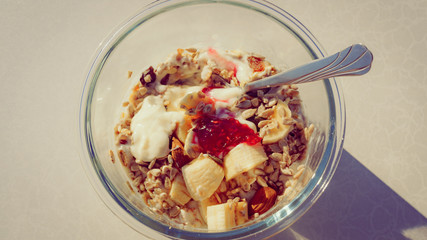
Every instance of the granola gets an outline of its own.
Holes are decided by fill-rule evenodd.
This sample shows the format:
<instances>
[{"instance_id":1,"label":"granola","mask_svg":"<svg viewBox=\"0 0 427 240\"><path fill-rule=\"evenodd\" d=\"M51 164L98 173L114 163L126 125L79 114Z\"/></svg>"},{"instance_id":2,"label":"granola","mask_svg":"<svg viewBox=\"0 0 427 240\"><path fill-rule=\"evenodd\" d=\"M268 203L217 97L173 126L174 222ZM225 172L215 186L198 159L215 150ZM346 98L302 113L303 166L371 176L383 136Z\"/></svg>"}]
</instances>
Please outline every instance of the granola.
<instances>
[{"instance_id":1,"label":"granola","mask_svg":"<svg viewBox=\"0 0 427 240\"><path fill-rule=\"evenodd\" d=\"M184 227L198 227L216 230L224 230L236 227L260 216L286 197L292 197L297 194L296 185L297 181L303 174L305 167L301 162L305 157L308 142L314 126L307 126L302 117L301 104L297 87L292 85L244 93L240 88L247 83L275 74L278 70L261 56L240 51L220 51L212 49L190 49L179 49L156 67L150 66L138 76L139 80L132 89L129 100L121 105L126 109L114 129L117 148L117 156L127 172L130 180L127 184L139 194L147 206L157 213L165 215L172 221ZM113 164L115 158L110 154ZM129 73L129 77L136 74Z\"/></svg>"}]
</instances>

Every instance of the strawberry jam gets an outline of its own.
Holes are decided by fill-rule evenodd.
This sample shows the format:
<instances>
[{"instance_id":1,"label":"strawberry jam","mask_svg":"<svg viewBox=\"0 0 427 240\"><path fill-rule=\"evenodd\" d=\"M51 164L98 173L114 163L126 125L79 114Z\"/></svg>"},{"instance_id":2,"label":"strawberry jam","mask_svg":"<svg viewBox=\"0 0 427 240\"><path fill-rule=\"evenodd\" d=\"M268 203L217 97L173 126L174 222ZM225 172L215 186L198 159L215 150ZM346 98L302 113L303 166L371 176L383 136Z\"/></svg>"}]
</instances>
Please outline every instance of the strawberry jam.
<instances>
[{"instance_id":1,"label":"strawberry jam","mask_svg":"<svg viewBox=\"0 0 427 240\"><path fill-rule=\"evenodd\" d=\"M241 143L246 143L250 145L254 145L261 142L261 138L250 128L246 125L233 118L219 118L215 116L210 116L206 115L197 120L195 129L194 130L194 137L193 142L199 145L202 153L207 153L217 157L222 158L234 147Z\"/></svg>"}]
</instances>

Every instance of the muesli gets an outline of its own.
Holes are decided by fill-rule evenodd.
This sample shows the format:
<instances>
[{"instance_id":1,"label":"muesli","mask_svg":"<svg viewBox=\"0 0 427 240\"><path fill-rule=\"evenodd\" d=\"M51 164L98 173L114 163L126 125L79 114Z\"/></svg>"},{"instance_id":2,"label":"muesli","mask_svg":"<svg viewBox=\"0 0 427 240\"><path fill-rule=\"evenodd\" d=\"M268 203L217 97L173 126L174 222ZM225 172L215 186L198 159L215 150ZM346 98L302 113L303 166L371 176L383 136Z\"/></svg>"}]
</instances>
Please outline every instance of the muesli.
<instances>
[{"instance_id":1,"label":"muesli","mask_svg":"<svg viewBox=\"0 0 427 240\"><path fill-rule=\"evenodd\" d=\"M292 85L244 93L241 88L247 83L275 74L279 71L261 56L237 50L227 51L188 48L190 49L178 49L154 69L152 65L137 77L141 79L133 88L128 101L122 104L125 110L114 130L117 147L117 157L128 172L131 187L155 213L167 215L172 221L184 227L206 227L210 230L226 230L240 225L265 213L285 197L295 194L295 185L306 167L299 161L305 158L308 142L314 126L306 126L301 111L301 102L297 87ZM115 157L110 153L113 163Z\"/></svg>"}]
</instances>

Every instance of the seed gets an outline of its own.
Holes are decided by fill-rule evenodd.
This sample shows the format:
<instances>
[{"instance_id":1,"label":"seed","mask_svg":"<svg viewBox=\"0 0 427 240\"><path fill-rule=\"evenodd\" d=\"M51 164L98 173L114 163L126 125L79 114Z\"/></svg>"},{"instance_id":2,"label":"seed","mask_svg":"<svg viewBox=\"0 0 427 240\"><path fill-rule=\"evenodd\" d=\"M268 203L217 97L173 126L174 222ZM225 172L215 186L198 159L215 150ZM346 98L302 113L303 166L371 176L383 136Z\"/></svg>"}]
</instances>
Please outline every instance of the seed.
<instances>
[{"instance_id":1,"label":"seed","mask_svg":"<svg viewBox=\"0 0 427 240\"><path fill-rule=\"evenodd\" d=\"M295 173L293 177L294 179L298 179L302 174L304 172L304 168L302 168L298 170L297 173Z\"/></svg>"},{"instance_id":2,"label":"seed","mask_svg":"<svg viewBox=\"0 0 427 240\"><path fill-rule=\"evenodd\" d=\"M251 101L249 100L245 100L240 102L235 106L242 109L247 109L251 107L252 105Z\"/></svg>"},{"instance_id":3,"label":"seed","mask_svg":"<svg viewBox=\"0 0 427 240\"><path fill-rule=\"evenodd\" d=\"M258 112L257 116L258 114L258 116L263 118L267 118L273 114L274 113L274 109L270 108L268 109L266 109L260 112Z\"/></svg>"},{"instance_id":4,"label":"seed","mask_svg":"<svg viewBox=\"0 0 427 240\"><path fill-rule=\"evenodd\" d=\"M253 116L254 116L254 115L257 110L258 109L248 109L244 111L243 111L241 115L244 119L247 119Z\"/></svg>"},{"instance_id":5,"label":"seed","mask_svg":"<svg viewBox=\"0 0 427 240\"><path fill-rule=\"evenodd\" d=\"M273 171L274 173L274 169L272 165L267 165L264 169L264 171L268 174L272 173Z\"/></svg>"},{"instance_id":6,"label":"seed","mask_svg":"<svg viewBox=\"0 0 427 240\"><path fill-rule=\"evenodd\" d=\"M277 98L273 98L269 99L269 100L267 104L268 107L271 107L277 104L278 100Z\"/></svg>"},{"instance_id":7,"label":"seed","mask_svg":"<svg viewBox=\"0 0 427 240\"><path fill-rule=\"evenodd\" d=\"M221 192L226 192L227 191L227 187L225 182L223 180L220 185L219 190Z\"/></svg>"},{"instance_id":8,"label":"seed","mask_svg":"<svg viewBox=\"0 0 427 240\"><path fill-rule=\"evenodd\" d=\"M165 177L165 183L164 184L165 188L169 190L171 187L171 182L169 177Z\"/></svg>"},{"instance_id":9,"label":"seed","mask_svg":"<svg viewBox=\"0 0 427 240\"><path fill-rule=\"evenodd\" d=\"M272 122L270 121L272 120L262 120L258 123L258 127L261 128L262 128Z\"/></svg>"},{"instance_id":10,"label":"seed","mask_svg":"<svg viewBox=\"0 0 427 240\"><path fill-rule=\"evenodd\" d=\"M253 107L258 107L259 105L259 99L257 98L253 98L252 100L251 98L251 103Z\"/></svg>"},{"instance_id":11,"label":"seed","mask_svg":"<svg viewBox=\"0 0 427 240\"><path fill-rule=\"evenodd\" d=\"M283 174L288 176L292 176L293 174L293 170L287 167L286 168L282 168L280 169L282 173Z\"/></svg>"},{"instance_id":12,"label":"seed","mask_svg":"<svg viewBox=\"0 0 427 240\"><path fill-rule=\"evenodd\" d=\"M276 153L272 153L269 157L273 160L278 162L281 161L281 160L283 156L281 153L280 153L274 152Z\"/></svg>"},{"instance_id":13,"label":"seed","mask_svg":"<svg viewBox=\"0 0 427 240\"><path fill-rule=\"evenodd\" d=\"M280 148L278 144L272 144L268 145L268 146L272 152L278 153L282 152L282 148Z\"/></svg>"},{"instance_id":14,"label":"seed","mask_svg":"<svg viewBox=\"0 0 427 240\"><path fill-rule=\"evenodd\" d=\"M260 176L257 177L257 182L260 186L264 187L268 187L267 183L266 183L265 179Z\"/></svg>"},{"instance_id":15,"label":"seed","mask_svg":"<svg viewBox=\"0 0 427 240\"><path fill-rule=\"evenodd\" d=\"M212 104L206 104L203 109L203 112L204 114L209 113L212 111Z\"/></svg>"}]
</instances>

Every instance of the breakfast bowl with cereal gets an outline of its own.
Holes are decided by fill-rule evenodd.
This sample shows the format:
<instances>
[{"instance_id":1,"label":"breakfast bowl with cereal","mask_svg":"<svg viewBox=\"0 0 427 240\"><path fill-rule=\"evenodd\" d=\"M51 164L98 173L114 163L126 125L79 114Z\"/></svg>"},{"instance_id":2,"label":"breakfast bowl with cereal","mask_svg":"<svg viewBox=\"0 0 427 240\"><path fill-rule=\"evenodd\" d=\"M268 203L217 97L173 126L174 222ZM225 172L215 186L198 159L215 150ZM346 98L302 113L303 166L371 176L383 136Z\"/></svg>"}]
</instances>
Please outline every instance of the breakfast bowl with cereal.
<instances>
[{"instance_id":1,"label":"breakfast bowl with cereal","mask_svg":"<svg viewBox=\"0 0 427 240\"><path fill-rule=\"evenodd\" d=\"M339 84L332 78L310 83L265 88L246 92L242 90L246 84L266 78L325 55L318 42L300 22L284 10L266 1L175 1L154 1L118 27L104 41L96 53L85 80L80 103L79 124L82 162L91 183L102 200L119 218L146 237L158 239L266 238L279 233L291 225L312 206L326 187L337 166L342 148L345 126L345 108Z\"/></svg>"}]
</instances>

